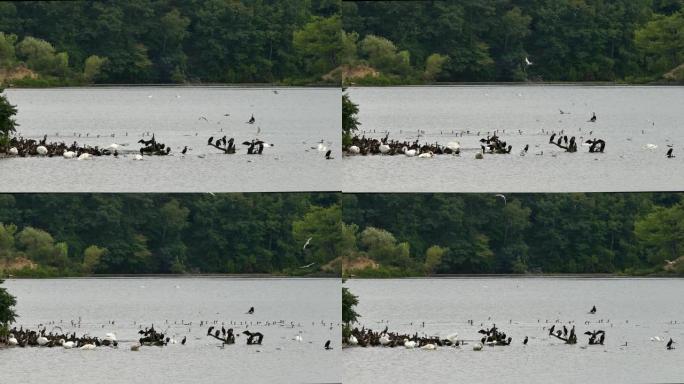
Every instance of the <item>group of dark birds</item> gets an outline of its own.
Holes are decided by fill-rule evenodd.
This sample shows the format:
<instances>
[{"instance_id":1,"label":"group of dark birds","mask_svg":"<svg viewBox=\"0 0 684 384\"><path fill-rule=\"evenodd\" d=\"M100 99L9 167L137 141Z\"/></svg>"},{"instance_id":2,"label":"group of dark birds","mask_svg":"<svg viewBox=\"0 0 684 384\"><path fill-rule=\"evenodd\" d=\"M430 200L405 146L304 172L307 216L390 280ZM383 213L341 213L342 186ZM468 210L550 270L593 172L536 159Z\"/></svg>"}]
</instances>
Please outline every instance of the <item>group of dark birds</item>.
<instances>
[{"instance_id":1,"label":"group of dark birds","mask_svg":"<svg viewBox=\"0 0 684 384\"><path fill-rule=\"evenodd\" d=\"M32 139L28 139L21 137L12 137L9 141L8 149L6 153L12 156L26 157L41 156L51 157L56 156L62 156L67 157L67 154L74 154L68 157L78 157L83 154L87 154L93 156L107 156L111 155L118 156L118 152L110 148L100 148L97 146L80 146L75 140L71 145L64 142L47 142L47 134L42 139L38 140ZM0 153L6 149L0 148Z\"/></svg>"},{"instance_id":2,"label":"group of dark birds","mask_svg":"<svg viewBox=\"0 0 684 384\"><path fill-rule=\"evenodd\" d=\"M146 328L137 332L141 336L138 341L140 346L164 346L168 345L171 340L171 338L167 336L162 332L158 332L158 331L154 329L154 324L150 328ZM181 341L182 346L186 344L187 338L186 339L185 335Z\"/></svg>"},{"instance_id":3,"label":"group of dark birds","mask_svg":"<svg viewBox=\"0 0 684 384\"><path fill-rule=\"evenodd\" d=\"M6 336L0 337L0 342L9 346L28 347L62 347L66 349L91 349L102 346L108 346L115 347L119 345L115 335L110 333L103 338L93 337L86 335L79 337L75 333L62 333L60 327L60 332L47 331L45 327L36 331L34 330L12 327Z\"/></svg>"},{"instance_id":4,"label":"group of dark birds","mask_svg":"<svg viewBox=\"0 0 684 384\"><path fill-rule=\"evenodd\" d=\"M434 155L451 154L460 154L460 147L451 145L444 146L437 143L429 143L419 144L419 140L409 141L389 140L389 133L383 138L379 139L356 135L352 137L351 143L343 148L343 151L351 155L376 155L380 154L385 155L400 155L417 156L424 153L429 153Z\"/></svg>"},{"instance_id":5,"label":"group of dark birds","mask_svg":"<svg viewBox=\"0 0 684 384\"><path fill-rule=\"evenodd\" d=\"M140 139L138 142L144 146L140 148L140 155L161 155L161 156L170 154L171 148L162 143L158 143L155 138L155 135L153 134L151 139L149 140Z\"/></svg>"},{"instance_id":6,"label":"group of dark birds","mask_svg":"<svg viewBox=\"0 0 684 384\"><path fill-rule=\"evenodd\" d=\"M208 139L207 145L214 147L222 151L226 154L236 154L236 147L234 138L227 139L227 135L214 141L214 137L213 136ZM253 139L250 141L245 141L241 144L248 147L247 150L247 154L251 155L262 154L265 147L268 146L273 146L273 144L268 144L261 140L257 139Z\"/></svg>"}]
</instances>

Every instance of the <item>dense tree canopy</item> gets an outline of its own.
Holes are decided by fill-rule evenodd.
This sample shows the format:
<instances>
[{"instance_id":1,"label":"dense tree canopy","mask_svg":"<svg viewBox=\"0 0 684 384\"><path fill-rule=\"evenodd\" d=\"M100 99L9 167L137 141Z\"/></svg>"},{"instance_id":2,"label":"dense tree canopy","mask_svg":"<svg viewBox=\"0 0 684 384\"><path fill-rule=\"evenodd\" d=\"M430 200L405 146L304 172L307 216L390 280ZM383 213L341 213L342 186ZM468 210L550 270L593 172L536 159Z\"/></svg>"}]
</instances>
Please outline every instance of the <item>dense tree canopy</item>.
<instances>
[{"instance_id":1,"label":"dense tree canopy","mask_svg":"<svg viewBox=\"0 0 684 384\"><path fill-rule=\"evenodd\" d=\"M339 1L333 0L286 0L282 1L246 0L194 0L186 1L164 0L127 0L115 2L93 1L46 2L42 1L0 3L0 61L0 65L21 62L42 75L66 76L106 83L164 83L190 81L238 83L245 82L321 81L321 77L337 65L340 31ZM100 70L93 77L93 66L102 66Z\"/></svg>"},{"instance_id":2,"label":"dense tree canopy","mask_svg":"<svg viewBox=\"0 0 684 384\"><path fill-rule=\"evenodd\" d=\"M452 273L512 273L533 272L556 273L601 273L662 271L665 260L673 261L684 255L684 218L683 195L676 193L599 193L595 194L522 194L508 195L506 200L489 194L345 194L342 199L344 224L356 228L346 254L351 258L368 257L382 266L373 274L381 275L388 270L395 274Z\"/></svg>"},{"instance_id":3,"label":"dense tree canopy","mask_svg":"<svg viewBox=\"0 0 684 384\"><path fill-rule=\"evenodd\" d=\"M564 81L603 81L653 79L682 63L682 45L684 17L682 0L464 0L460 1L435 1L371 2L351 1L342 3L343 28L345 32L344 56L347 63L365 61L388 76L400 76L399 82L420 81L421 72L424 80L459 81L512 81L529 80ZM375 42L371 51L366 48L369 39ZM525 57L533 64L528 66Z\"/></svg>"},{"instance_id":4,"label":"dense tree canopy","mask_svg":"<svg viewBox=\"0 0 684 384\"><path fill-rule=\"evenodd\" d=\"M191 272L214 273L275 273L293 271L304 273L319 271L336 256L340 241L340 225L341 215L337 194L279 194L253 194L182 195L146 194L10 194L0 195L0 263L25 258L39 266L39 270L23 271L29 274L134 273L170 273ZM305 251L301 249L307 238L313 238ZM307 269L298 268L312 262L317 263Z\"/></svg>"}]
</instances>

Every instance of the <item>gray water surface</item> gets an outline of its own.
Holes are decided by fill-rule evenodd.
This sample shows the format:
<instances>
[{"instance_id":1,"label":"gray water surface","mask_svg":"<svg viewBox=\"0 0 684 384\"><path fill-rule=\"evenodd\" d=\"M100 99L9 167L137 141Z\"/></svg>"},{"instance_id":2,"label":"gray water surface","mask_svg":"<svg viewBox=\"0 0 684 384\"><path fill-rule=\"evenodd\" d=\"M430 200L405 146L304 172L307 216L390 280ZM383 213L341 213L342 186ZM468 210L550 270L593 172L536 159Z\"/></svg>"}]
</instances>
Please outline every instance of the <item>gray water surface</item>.
<instances>
[{"instance_id":1,"label":"gray water surface","mask_svg":"<svg viewBox=\"0 0 684 384\"><path fill-rule=\"evenodd\" d=\"M445 336L454 332L469 343L458 348L444 347L433 351L399 348L346 348L343 352L345 383L394 383L398 382L465 383L634 383L681 382L684 377L684 307L681 303L684 286L683 279L589 278L474 278L434 279L373 280L348 280L345 285L359 297L360 324L380 332L387 325L390 331ZM504 347L485 347L481 352L473 351L472 344L482 336L476 331L494 324L513 338L512 345ZM578 336L578 345L568 345L548 335L548 327L557 322L556 328L574 321ZM605 346L588 346L585 330L606 330ZM676 350L666 350L665 343L670 337L679 343ZM593 315L587 313L594 304L598 312ZM527 345L521 344L525 336L530 337ZM650 341L657 336L664 341Z\"/></svg>"},{"instance_id":2,"label":"gray water surface","mask_svg":"<svg viewBox=\"0 0 684 384\"><path fill-rule=\"evenodd\" d=\"M341 378L339 279L147 278L123 278L118 279L94 279L6 280L3 286L17 297L18 326L36 328L37 324L45 324L49 331L58 325L65 331L102 337L109 332L114 332L120 342L118 348L101 347L88 351L60 348L15 348L0 349L0 383L26 383L67 382L86 380L111 383L135 383L164 384L169 383L270 382L339 382ZM208 325L199 326L201 321L232 328L239 334L249 322L248 330L263 332L263 345L245 345L245 336L238 337L235 344L220 348L221 342L206 336ZM137 352L130 351L130 346L137 344L139 327L152 325L178 341L187 336L187 345L175 344L164 347L143 347ZM323 350L325 340L332 340L333 350ZM256 307L253 315L244 314L252 306ZM297 335L302 335L302 342L294 340ZM282 321L284 325L264 325Z\"/></svg>"},{"instance_id":3,"label":"gray water surface","mask_svg":"<svg viewBox=\"0 0 684 384\"><path fill-rule=\"evenodd\" d=\"M460 141L462 151L460 156L436 156L430 159L408 158L404 156L346 156L343 161L343 191L354 192L558 192L667 191L684 189L684 87L591 86L557 85L531 86L496 86L394 87L364 87L347 89L352 99L359 106L360 134L381 139L388 130L392 139L415 141L421 130L420 143ZM550 133L562 131L569 137L576 136L579 143L593 137L607 141L605 153L588 153L588 146L579 146L578 153L569 153L548 143ZM476 160L475 155L480 149L479 139L498 131L497 135L514 147L509 155L485 155L483 160ZM665 158L668 145L673 145L675 158ZM531 147L526 156L519 156L526 143ZM598 115L595 123L587 122L593 111ZM647 144L657 145L657 149L646 149Z\"/></svg>"},{"instance_id":4,"label":"gray water surface","mask_svg":"<svg viewBox=\"0 0 684 384\"><path fill-rule=\"evenodd\" d=\"M248 88L226 87L147 87L64 88L42 89L9 89L5 91L11 103L17 105L18 136L38 139L47 133L49 142L59 141L104 147L114 144L122 145L128 156L99 157L86 161L59 158L0 158L0 190L7 192L210 192L335 191L340 190L340 90L333 88ZM143 161L134 161L133 156L141 146L137 141L151 138L152 133L158 141L172 147L171 156L146 156ZM224 136L236 138L238 154L226 155L206 144L209 137L220 138ZM260 156L246 154L247 147L240 143L258 138L275 145ZM326 148L332 149L334 160L325 160L323 151L317 149L321 139ZM255 125L245 124L253 113L256 120ZM190 149L184 157L180 154L185 145Z\"/></svg>"}]
</instances>

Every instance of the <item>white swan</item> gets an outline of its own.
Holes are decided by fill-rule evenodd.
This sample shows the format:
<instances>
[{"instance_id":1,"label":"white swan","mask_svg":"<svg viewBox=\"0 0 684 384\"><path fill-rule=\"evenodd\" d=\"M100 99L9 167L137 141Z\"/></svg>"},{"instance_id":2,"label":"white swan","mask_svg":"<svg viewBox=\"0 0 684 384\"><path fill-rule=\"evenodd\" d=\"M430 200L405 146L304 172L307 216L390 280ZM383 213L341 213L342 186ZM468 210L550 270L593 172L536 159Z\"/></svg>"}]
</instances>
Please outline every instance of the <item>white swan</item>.
<instances>
[{"instance_id":1,"label":"white swan","mask_svg":"<svg viewBox=\"0 0 684 384\"><path fill-rule=\"evenodd\" d=\"M379 152L380 150L381 154L385 154L389 152L390 150L390 146L386 144L381 144L379 147Z\"/></svg>"},{"instance_id":2,"label":"white swan","mask_svg":"<svg viewBox=\"0 0 684 384\"><path fill-rule=\"evenodd\" d=\"M43 346L47 344L49 340L45 337L43 336L39 336L37 339L37 341L38 345Z\"/></svg>"},{"instance_id":3,"label":"white swan","mask_svg":"<svg viewBox=\"0 0 684 384\"><path fill-rule=\"evenodd\" d=\"M357 146L353 145L349 147L348 152L351 154L355 155L360 153L360 148Z\"/></svg>"},{"instance_id":4,"label":"white swan","mask_svg":"<svg viewBox=\"0 0 684 384\"><path fill-rule=\"evenodd\" d=\"M379 340L379 341L381 345L385 346L389 344L390 343L390 339L388 335L386 334L382 334Z\"/></svg>"},{"instance_id":5,"label":"white swan","mask_svg":"<svg viewBox=\"0 0 684 384\"><path fill-rule=\"evenodd\" d=\"M18 341L13 334L10 334L8 339L8 343L10 346L14 346L18 345Z\"/></svg>"},{"instance_id":6,"label":"white swan","mask_svg":"<svg viewBox=\"0 0 684 384\"><path fill-rule=\"evenodd\" d=\"M113 333L106 333L104 339L105 340L113 342L118 340L115 334Z\"/></svg>"},{"instance_id":7,"label":"white swan","mask_svg":"<svg viewBox=\"0 0 684 384\"><path fill-rule=\"evenodd\" d=\"M143 156L139 154L136 154L133 159L134 160L143 160Z\"/></svg>"},{"instance_id":8,"label":"white swan","mask_svg":"<svg viewBox=\"0 0 684 384\"><path fill-rule=\"evenodd\" d=\"M63 157L66 159L71 159L76 157L76 153L72 151L65 150L63 153Z\"/></svg>"},{"instance_id":9,"label":"white swan","mask_svg":"<svg viewBox=\"0 0 684 384\"><path fill-rule=\"evenodd\" d=\"M60 339L59 343L66 349L70 349L74 347L75 343L72 341L65 342L65 340L64 339Z\"/></svg>"},{"instance_id":10,"label":"white swan","mask_svg":"<svg viewBox=\"0 0 684 384\"><path fill-rule=\"evenodd\" d=\"M417 157L421 158L432 158L434 155L435 154L431 151L427 151L429 152L422 153Z\"/></svg>"},{"instance_id":11,"label":"white swan","mask_svg":"<svg viewBox=\"0 0 684 384\"><path fill-rule=\"evenodd\" d=\"M78 156L77 160L88 160L92 159L92 156L88 153L82 153L82 154Z\"/></svg>"},{"instance_id":12,"label":"white swan","mask_svg":"<svg viewBox=\"0 0 684 384\"><path fill-rule=\"evenodd\" d=\"M15 147L13 147L9 149L9 154L13 156L19 155L18 154L18 149Z\"/></svg>"},{"instance_id":13,"label":"white swan","mask_svg":"<svg viewBox=\"0 0 684 384\"><path fill-rule=\"evenodd\" d=\"M349 338L349 344L352 345L358 345L358 340L355 336L351 335Z\"/></svg>"},{"instance_id":14,"label":"white swan","mask_svg":"<svg viewBox=\"0 0 684 384\"><path fill-rule=\"evenodd\" d=\"M115 143L114 143L112 144L107 148L114 150L118 150L122 148L123 147Z\"/></svg>"},{"instance_id":15,"label":"white swan","mask_svg":"<svg viewBox=\"0 0 684 384\"><path fill-rule=\"evenodd\" d=\"M421 349L426 350L436 350L436 348L435 344L427 344L423 346L422 345Z\"/></svg>"},{"instance_id":16,"label":"white swan","mask_svg":"<svg viewBox=\"0 0 684 384\"><path fill-rule=\"evenodd\" d=\"M96 348L96 346L95 345L91 343L92 344L86 344L80 347L79 349L82 350L92 350Z\"/></svg>"},{"instance_id":17,"label":"white swan","mask_svg":"<svg viewBox=\"0 0 684 384\"><path fill-rule=\"evenodd\" d=\"M473 350L476 351L481 351L483 349L483 345L479 342L474 345L473 346Z\"/></svg>"},{"instance_id":18,"label":"white swan","mask_svg":"<svg viewBox=\"0 0 684 384\"><path fill-rule=\"evenodd\" d=\"M455 344L458 340L458 333L456 332L453 333L446 336L446 339Z\"/></svg>"},{"instance_id":19,"label":"white swan","mask_svg":"<svg viewBox=\"0 0 684 384\"><path fill-rule=\"evenodd\" d=\"M328 148L323 143L319 143L317 146L317 150L320 152L327 152Z\"/></svg>"},{"instance_id":20,"label":"white swan","mask_svg":"<svg viewBox=\"0 0 684 384\"><path fill-rule=\"evenodd\" d=\"M460 143L456 141L451 141L446 144L446 147L454 151L460 150Z\"/></svg>"},{"instance_id":21,"label":"white swan","mask_svg":"<svg viewBox=\"0 0 684 384\"><path fill-rule=\"evenodd\" d=\"M642 148L653 151L654 150L658 148L658 146L654 144L648 143Z\"/></svg>"},{"instance_id":22,"label":"white swan","mask_svg":"<svg viewBox=\"0 0 684 384\"><path fill-rule=\"evenodd\" d=\"M43 156L47 154L48 152L47 148L46 147L41 145L36 148L36 152L40 155Z\"/></svg>"},{"instance_id":23,"label":"white swan","mask_svg":"<svg viewBox=\"0 0 684 384\"><path fill-rule=\"evenodd\" d=\"M408 150L408 148L407 147L403 147L403 151L404 153L407 157L411 157L415 156L417 151L414 149Z\"/></svg>"},{"instance_id":24,"label":"white swan","mask_svg":"<svg viewBox=\"0 0 684 384\"><path fill-rule=\"evenodd\" d=\"M410 349L416 348L417 344L415 341L411 341L407 339L404 339L404 344L405 348Z\"/></svg>"}]
</instances>

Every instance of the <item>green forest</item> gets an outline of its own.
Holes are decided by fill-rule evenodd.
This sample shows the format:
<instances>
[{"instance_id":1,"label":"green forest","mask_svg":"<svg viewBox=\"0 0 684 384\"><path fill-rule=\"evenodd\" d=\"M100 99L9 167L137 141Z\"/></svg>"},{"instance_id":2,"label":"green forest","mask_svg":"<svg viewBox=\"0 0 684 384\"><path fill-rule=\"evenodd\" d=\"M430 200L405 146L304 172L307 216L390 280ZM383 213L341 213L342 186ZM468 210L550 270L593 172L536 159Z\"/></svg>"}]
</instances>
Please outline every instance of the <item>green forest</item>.
<instances>
[{"instance_id":1,"label":"green forest","mask_svg":"<svg viewBox=\"0 0 684 384\"><path fill-rule=\"evenodd\" d=\"M115 2L103 1L78 1L58 2L36 1L0 3L0 80L18 86L74 85L92 83L126 84L145 83L281 83L287 84L340 83L329 72L339 66L338 57L341 26L338 0L289 0L279 1L247 0L192 0L184 1L162 0L124 0Z\"/></svg>"},{"instance_id":2,"label":"green forest","mask_svg":"<svg viewBox=\"0 0 684 384\"><path fill-rule=\"evenodd\" d=\"M341 60L346 67L344 78L347 83L364 84L388 84L440 82L521 81L595 81L646 82L660 80L684 81L684 0L461 0L457 1L379 1L375 2L347 1L342 3L343 38Z\"/></svg>"},{"instance_id":3,"label":"green forest","mask_svg":"<svg viewBox=\"0 0 684 384\"><path fill-rule=\"evenodd\" d=\"M31 276L51 276L103 274L174 273L261 273L295 275L326 274L339 274L339 264L330 263L340 251L341 242L339 193L234 193L230 194L0 194L0 275ZM303 247L310 237L309 246Z\"/></svg>"},{"instance_id":4,"label":"green forest","mask_svg":"<svg viewBox=\"0 0 684 384\"><path fill-rule=\"evenodd\" d=\"M481 194L344 194L342 198L343 235L345 258L343 265L345 276L417 276L439 274L524 273L622 273L630 275L684 273L684 193L569 193L565 194L513 194L509 195Z\"/></svg>"}]
</instances>

